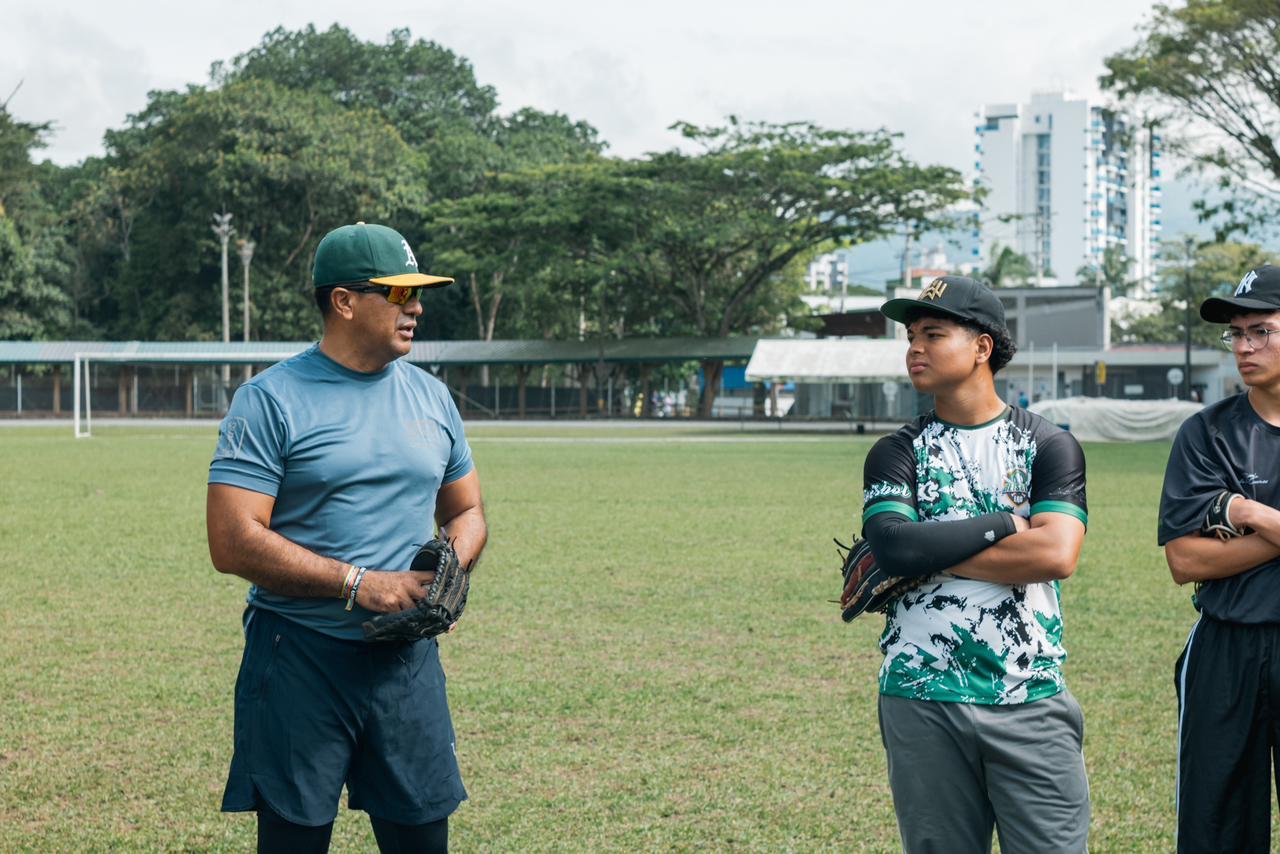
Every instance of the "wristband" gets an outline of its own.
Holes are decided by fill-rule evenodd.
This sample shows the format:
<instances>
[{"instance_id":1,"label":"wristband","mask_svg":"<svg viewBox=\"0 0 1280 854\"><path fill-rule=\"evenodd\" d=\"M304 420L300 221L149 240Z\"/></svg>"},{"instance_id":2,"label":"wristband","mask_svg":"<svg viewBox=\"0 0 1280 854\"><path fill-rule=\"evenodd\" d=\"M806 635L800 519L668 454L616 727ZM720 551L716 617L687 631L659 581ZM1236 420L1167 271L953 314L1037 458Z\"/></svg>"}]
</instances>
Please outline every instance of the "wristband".
<instances>
[{"instance_id":1,"label":"wristband","mask_svg":"<svg viewBox=\"0 0 1280 854\"><path fill-rule=\"evenodd\" d=\"M351 611L356 601L361 582L367 570L363 567L358 567L356 573L349 595L346 601L345 610Z\"/></svg>"},{"instance_id":2,"label":"wristband","mask_svg":"<svg viewBox=\"0 0 1280 854\"><path fill-rule=\"evenodd\" d=\"M355 565L350 565L341 589L339 598L345 600L348 596L358 570Z\"/></svg>"}]
</instances>

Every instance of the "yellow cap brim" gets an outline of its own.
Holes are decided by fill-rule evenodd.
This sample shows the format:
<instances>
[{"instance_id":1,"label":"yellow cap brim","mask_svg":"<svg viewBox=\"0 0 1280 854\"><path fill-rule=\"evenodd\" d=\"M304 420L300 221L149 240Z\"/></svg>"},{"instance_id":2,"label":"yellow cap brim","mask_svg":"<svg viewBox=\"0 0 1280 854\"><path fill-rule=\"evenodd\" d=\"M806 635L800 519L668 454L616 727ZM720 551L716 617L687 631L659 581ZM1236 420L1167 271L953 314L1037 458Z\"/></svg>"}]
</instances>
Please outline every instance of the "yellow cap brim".
<instances>
[{"instance_id":1,"label":"yellow cap brim","mask_svg":"<svg viewBox=\"0 0 1280 854\"><path fill-rule=\"evenodd\" d=\"M406 274L373 278L369 279L373 284L402 287L426 287L430 288L441 287L454 283L454 278L436 276L420 273Z\"/></svg>"}]
</instances>

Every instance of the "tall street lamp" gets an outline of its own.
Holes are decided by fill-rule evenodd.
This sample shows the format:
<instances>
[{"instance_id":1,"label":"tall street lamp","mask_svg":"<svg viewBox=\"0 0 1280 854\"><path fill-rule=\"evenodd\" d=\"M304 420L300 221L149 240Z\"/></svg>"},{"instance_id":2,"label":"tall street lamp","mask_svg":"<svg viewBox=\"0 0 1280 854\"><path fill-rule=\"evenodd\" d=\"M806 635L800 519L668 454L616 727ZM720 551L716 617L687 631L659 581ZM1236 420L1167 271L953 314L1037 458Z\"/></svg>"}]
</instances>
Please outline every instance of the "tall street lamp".
<instances>
[{"instance_id":1,"label":"tall street lamp","mask_svg":"<svg viewBox=\"0 0 1280 854\"><path fill-rule=\"evenodd\" d=\"M1193 293L1192 280L1192 268L1194 263L1195 241L1193 237L1189 235L1184 238L1185 255L1184 260L1184 279L1186 304L1184 314L1185 335L1184 380L1183 399L1189 401L1191 397L1191 365L1192 333L1191 329Z\"/></svg>"},{"instance_id":2,"label":"tall street lamp","mask_svg":"<svg viewBox=\"0 0 1280 854\"><path fill-rule=\"evenodd\" d=\"M244 278L243 299L243 340L247 345L250 340L250 268L255 246L253 241L241 238L238 242L238 252L242 265ZM247 363L244 367L244 380L247 381L251 378L252 366Z\"/></svg>"},{"instance_id":3,"label":"tall street lamp","mask_svg":"<svg viewBox=\"0 0 1280 854\"><path fill-rule=\"evenodd\" d=\"M229 317L228 244L234 229L231 225L232 214L224 212L220 214L214 214L212 230L221 241L222 325L222 336L224 344L230 342ZM227 407L226 394L230 381L229 364L222 364L222 377L221 404L224 411Z\"/></svg>"}]
</instances>

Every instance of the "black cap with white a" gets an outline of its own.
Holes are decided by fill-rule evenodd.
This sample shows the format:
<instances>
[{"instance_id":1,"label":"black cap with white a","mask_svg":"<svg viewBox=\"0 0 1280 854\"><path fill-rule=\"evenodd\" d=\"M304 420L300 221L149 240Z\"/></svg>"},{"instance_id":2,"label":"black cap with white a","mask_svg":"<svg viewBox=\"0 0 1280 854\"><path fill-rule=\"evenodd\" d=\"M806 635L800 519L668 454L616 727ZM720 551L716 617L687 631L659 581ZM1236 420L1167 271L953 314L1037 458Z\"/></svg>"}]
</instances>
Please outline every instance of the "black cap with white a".
<instances>
[{"instance_id":1,"label":"black cap with white a","mask_svg":"<svg viewBox=\"0 0 1280 854\"><path fill-rule=\"evenodd\" d=\"M1280 266L1264 265L1249 272L1244 276L1230 298L1210 298L1201 304L1199 311L1204 320L1214 323L1229 323L1232 317L1243 313L1280 311Z\"/></svg>"},{"instance_id":2,"label":"black cap with white a","mask_svg":"<svg viewBox=\"0 0 1280 854\"><path fill-rule=\"evenodd\" d=\"M973 321L986 328L1007 330L1003 305L990 288L980 281L964 276L945 276L934 279L920 294L917 299L901 298L889 300L881 306L880 310L883 315L897 322L907 324L918 314L935 314Z\"/></svg>"}]
</instances>

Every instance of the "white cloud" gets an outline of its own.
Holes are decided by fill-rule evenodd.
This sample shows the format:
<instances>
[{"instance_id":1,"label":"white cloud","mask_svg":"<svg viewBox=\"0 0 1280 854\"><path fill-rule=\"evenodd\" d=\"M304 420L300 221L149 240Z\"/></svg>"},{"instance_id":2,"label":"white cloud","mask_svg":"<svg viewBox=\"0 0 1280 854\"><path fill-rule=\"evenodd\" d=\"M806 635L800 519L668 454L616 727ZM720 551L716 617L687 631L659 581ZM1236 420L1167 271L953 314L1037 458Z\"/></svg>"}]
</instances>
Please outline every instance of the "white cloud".
<instances>
[{"instance_id":1,"label":"white cloud","mask_svg":"<svg viewBox=\"0 0 1280 854\"><path fill-rule=\"evenodd\" d=\"M926 0L909 4L796 0L781 7L776 2L694 3L687 0L652 0L643 4L584 0L429 2L357 8L334 0L228 0L222 4L184 5L180 14L160 0L102 4L78 0L54 0L23 14L0 34L0 89L22 77L27 81L11 109L25 120L55 120L59 129L48 154L63 163L98 152L102 133L144 105L147 89L205 82L210 63L250 48L271 28L340 23L367 39L382 40L393 27L404 26L471 59L481 81L496 86L505 111L527 105L562 111L595 124L617 154L632 155L676 143L666 128L677 119L714 124L729 114L769 120L814 120L829 126L868 128L886 126L905 132L907 149L922 159L962 165L968 160L970 117L985 102L1025 99L1030 90L1065 86L1092 91L1105 54L1133 40L1133 29L1150 9L1145 0L1085 0L1064 6L1006 0L977 4Z\"/></svg>"}]
</instances>

